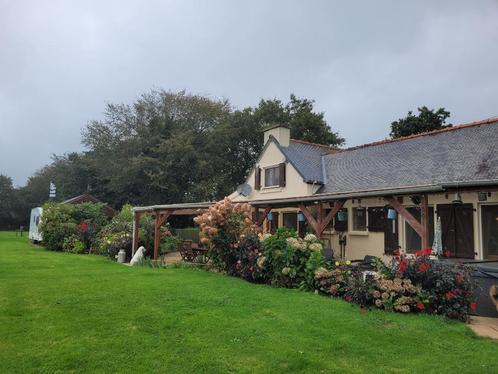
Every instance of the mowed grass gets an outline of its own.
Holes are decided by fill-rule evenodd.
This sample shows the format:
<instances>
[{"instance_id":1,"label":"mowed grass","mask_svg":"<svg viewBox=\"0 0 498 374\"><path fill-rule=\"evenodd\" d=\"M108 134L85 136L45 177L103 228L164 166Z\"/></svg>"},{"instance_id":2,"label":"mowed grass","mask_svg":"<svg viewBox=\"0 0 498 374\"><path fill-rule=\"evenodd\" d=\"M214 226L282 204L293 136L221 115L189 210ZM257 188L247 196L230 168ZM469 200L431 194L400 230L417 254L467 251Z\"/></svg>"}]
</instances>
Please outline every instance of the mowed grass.
<instances>
[{"instance_id":1,"label":"mowed grass","mask_svg":"<svg viewBox=\"0 0 498 374\"><path fill-rule=\"evenodd\" d=\"M498 343L477 337L464 324L430 316L387 313L379 311L363 312L348 303L308 293L251 284L238 279L194 269L177 268L165 269L133 268L117 264L101 257L50 252L29 244L26 238L16 238L14 233L0 233L0 373L15 373L95 372L104 373L180 373L259 372L278 373L285 372L390 373L434 372L485 373L498 372Z\"/></svg>"}]
</instances>

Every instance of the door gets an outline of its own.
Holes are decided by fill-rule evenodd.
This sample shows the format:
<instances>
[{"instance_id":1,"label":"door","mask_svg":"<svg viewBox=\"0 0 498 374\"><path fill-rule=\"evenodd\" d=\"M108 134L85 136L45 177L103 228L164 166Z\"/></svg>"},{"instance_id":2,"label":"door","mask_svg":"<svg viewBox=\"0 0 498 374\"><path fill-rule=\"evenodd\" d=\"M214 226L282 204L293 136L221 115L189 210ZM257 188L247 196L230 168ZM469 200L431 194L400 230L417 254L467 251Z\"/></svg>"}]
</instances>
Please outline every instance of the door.
<instances>
[{"instance_id":1,"label":"door","mask_svg":"<svg viewBox=\"0 0 498 374\"><path fill-rule=\"evenodd\" d=\"M399 246L398 223L398 217L396 214L396 219L392 220L392 219L385 219L384 239L385 253L388 254L393 254L397 250ZM387 216L387 207L386 209L386 218Z\"/></svg>"},{"instance_id":2,"label":"door","mask_svg":"<svg viewBox=\"0 0 498 374\"><path fill-rule=\"evenodd\" d=\"M437 215L441 218L442 234L442 241L443 251L447 251L451 252L452 256L462 258L475 258L473 223L473 204L462 204L458 205L450 204L437 205Z\"/></svg>"}]
</instances>

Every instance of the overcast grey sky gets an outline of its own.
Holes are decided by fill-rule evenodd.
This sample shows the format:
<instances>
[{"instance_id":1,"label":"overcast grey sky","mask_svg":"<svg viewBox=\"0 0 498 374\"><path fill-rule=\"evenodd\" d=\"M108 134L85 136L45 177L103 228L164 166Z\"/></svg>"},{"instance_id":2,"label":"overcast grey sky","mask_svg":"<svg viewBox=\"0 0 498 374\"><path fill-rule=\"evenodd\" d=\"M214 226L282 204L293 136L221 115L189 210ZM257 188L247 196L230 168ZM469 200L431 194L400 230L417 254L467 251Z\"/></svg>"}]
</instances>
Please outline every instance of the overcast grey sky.
<instances>
[{"instance_id":1,"label":"overcast grey sky","mask_svg":"<svg viewBox=\"0 0 498 374\"><path fill-rule=\"evenodd\" d=\"M390 122L423 105L436 108L443 106L451 112L454 124L498 115L498 1L306 1L114 1L0 0L0 172L13 177L15 185L23 185L29 175L50 161L51 154L82 150L79 133L88 120L101 118L105 102L131 102L142 93L153 88L180 90L228 99L237 107L256 105L260 98L288 99L290 93L316 100L316 110L324 111L329 124L352 145L383 139L388 135Z\"/></svg>"}]
</instances>

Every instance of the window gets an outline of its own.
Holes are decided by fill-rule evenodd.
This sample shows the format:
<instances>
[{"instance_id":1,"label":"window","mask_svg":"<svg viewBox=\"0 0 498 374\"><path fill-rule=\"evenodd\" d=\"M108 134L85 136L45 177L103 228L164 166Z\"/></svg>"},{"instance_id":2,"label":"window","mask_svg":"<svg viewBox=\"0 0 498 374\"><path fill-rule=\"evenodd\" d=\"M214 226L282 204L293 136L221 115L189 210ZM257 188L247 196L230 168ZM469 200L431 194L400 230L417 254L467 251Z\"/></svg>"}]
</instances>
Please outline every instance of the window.
<instances>
[{"instance_id":1,"label":"window","mask_svg":"<svg viewBox=\"0 0 498 374\"><path fill-rule=\"evenodd\" d=\"M293 212L294 213L283 213L283 226L287 228L291 228L296 230L298 229L297 222L297 213Z\"/></svg>"},{"instance_id":2,"label":"window","mask_svg":"<svg viewBox=\"0 0 498 374\"><path fill-rule=\"evenodd\" d=\"M367 227L367 216L366 209L364 208L353 208L353 231L366 231Z\"/></svg>"},{"instance_id":3,"label":"window","mask_svg":"<svg viewBox=\"0 0 498 374\"><path fill-rule=\"evenodd\" d=\"M483 205L481 208L482 240L483 251L485 259L494 258L498 258L498 205Z\"/></svg>"},{"instance_id":4,"label":"window","mask_svg":"<svg viewBox=\"0 0 498 374\"><path fill-rule=\"evenodd\" d=\"M405 221L405 246L407 253L414 253L421 249L421 238L413 228ZM427 242L431 248L434 240L434 210L433 206L428 208L429 214L429 241ZM414 207L406 208L410 214L419 221L421 220L421 212L420 208Z\"/></svg>"},{"instance_id":5,"label":"window","mask_svg":"<svg viewBox=\"0 0 498 374\"><path fill-rule=\"evenodd\" d=\"M368 207L368 232L385 232L387 224L388 224L387 219L387 210L382 207Z\"/></svg>"},{"instance_id":6,"label":"window","mask_svg":"<svg viewBox=\"0 0 498 374\"><path fill-rule=\"evenodd\" d=\"M264 187L277 187L275 186L285 187L286 181L286 164L285 162L278 165L271 167L265 168L264 179Z\"/></svg>"},{"instance_id":7,"label":"window","mask_svg":"<svg viewBox=\"0 0 498 374\"><path fill-rule=\"evenodd\" d=\"M279 213L277 212L271 212L272 216L272 220L269 220L268 218L270 217L267 217L268 222L268 231L272 234L274 234L279 227Z\"/></svg>"},{"instance_id":8,"label":"window","mask_svg":"<svg viewBox=\"0 0 498 374\"><path fill-rule=\"evenodd\" d=\"M265 168L265 178L264 182L265 187L268 187L279 186L280 173L278 172L280 171L278 166L276 167Z\"/></svg>"}]
</instances>

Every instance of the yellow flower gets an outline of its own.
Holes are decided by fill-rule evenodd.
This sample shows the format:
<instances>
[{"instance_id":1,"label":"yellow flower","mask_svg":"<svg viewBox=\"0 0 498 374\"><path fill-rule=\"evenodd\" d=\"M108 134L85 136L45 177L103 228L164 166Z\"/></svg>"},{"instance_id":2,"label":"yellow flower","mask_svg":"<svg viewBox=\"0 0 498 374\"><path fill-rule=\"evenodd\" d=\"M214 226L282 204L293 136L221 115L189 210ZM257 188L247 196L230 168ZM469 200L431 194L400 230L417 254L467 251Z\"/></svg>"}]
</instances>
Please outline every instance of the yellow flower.
<instances>
[{"instance_id":1,"label":"yellow flower","mask_svg":"<svg viewBox=\"0 0 498 374\"><path fill-rule=\"evenodd\" d=\"M346 263L347 265L351 265L351 261L349 260L347 260Z\"/></svg>"},{"instance_id":2,"label":"yellow flower","mask_svg":"<svg viewBox=\"0 0 498 374\"><path fill-rule=\"evenodd\" d=\"M341 265L340 264L339 261L336 261L335 264L337 266Z\"/></svg>"}]
</instances>

